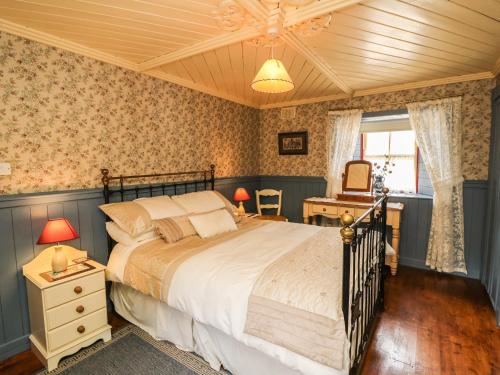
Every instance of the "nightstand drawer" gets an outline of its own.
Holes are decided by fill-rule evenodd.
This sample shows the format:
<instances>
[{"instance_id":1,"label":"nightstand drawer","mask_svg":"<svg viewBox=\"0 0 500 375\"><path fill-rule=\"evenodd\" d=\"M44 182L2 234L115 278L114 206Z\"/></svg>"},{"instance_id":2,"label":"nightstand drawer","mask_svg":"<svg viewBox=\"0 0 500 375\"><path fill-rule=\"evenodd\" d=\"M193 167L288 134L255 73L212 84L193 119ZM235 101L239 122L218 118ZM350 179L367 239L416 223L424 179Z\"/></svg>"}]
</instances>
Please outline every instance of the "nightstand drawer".
<instances>
[{"instance_id":1,"label":"nightstand drawer","mask_svg":"<svg viewBox=\"0 0 500 375\"><path fill-rule=\"evenodd\" d=\"M75 300L48 310L46 313L47 319L47 329L51 330L96 311L106 306L106 298L105 289L101 289L100 291L96 292Z\"/></svg>"},{"instance_id":2,"label":"nightstand drawer","mask_svg":"<svg viewBox=\"0 0 500 375\"><path fill-rule=\"evenodd\" d=\"M325 214L336 215L338 211L337 208L338 207L326 205L313 205L313 213L318 214Z\"/></svg>"},{"instance_id":3,"label":"nightstand drawer","mask_svg":"<svg viewBox=\"0 0 500 375\"><path fill-rule=\"evenodd\" d=\"M106 308L102 308L102 309L62 326L48 332L48 336L49 350L52 351L66 344L76 341L98 329L104 327L107 323L107 312Z\"/></svg>"},{"instance_id":4,"label":"nightstand drawer","mask_svg":"<svg viewBox=\"0 0 500 375\"><path fill-rule=\"evenodd\" d=\"M104 272L101 271L96 273L67 282L44 290L44 296L45 308L48 309L82 297L104 288L105 283L104 276Z\"/></svg>"}]
</instances>

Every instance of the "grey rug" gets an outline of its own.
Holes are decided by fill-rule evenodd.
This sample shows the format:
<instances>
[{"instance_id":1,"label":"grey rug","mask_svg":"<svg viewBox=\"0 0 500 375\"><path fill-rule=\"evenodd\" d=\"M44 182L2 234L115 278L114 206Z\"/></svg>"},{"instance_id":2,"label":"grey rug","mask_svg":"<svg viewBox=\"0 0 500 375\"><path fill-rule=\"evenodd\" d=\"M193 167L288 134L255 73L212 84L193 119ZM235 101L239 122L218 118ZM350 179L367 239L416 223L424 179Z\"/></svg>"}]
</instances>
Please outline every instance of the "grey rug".
<instances>
[{"instance_id":1,"label":"grey rug","mask_svg":"<svg viewBox=\"0 0 500 375\"><path fill-rule=\"evenodd\" d=\"M147 374L170 375L212 375L229 374L223 371L219 372L214 370L201 358L195 354L179 350L171 343L164 341L158 341L136 326L130 325L123 328L114 334L112 340L107 343L98 342L61 361L58 368L49 373L45 370L37 375L53 374L76 375L101 374L132 374L143 375Z\"/></svg>"}]
</instances>

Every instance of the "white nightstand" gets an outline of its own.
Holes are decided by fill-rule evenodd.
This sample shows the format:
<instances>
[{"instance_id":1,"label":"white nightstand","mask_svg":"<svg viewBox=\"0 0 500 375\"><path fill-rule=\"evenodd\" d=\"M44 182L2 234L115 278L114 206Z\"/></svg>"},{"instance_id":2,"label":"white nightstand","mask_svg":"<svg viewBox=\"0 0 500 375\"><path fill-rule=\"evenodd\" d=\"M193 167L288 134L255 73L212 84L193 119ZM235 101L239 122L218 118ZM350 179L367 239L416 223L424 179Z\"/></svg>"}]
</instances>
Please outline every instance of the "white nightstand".
<instances>
[{"instance_id":1,"label":"white nightstand","mask_svg":"<svg viewBox=\"0 0 500 375\"><path fill-rule=\"evenodd\" d=\"M100 339L108 342L111 338L111 326L107 324L106 292L105 287L104 266L91 260L85 262L95 268L54 281L48 281L39 274L51 270L51 261L54 251L52 247L45 250L29 263L23 266L23 273L26 278L31 332L30 338L32 350L46 367L50 371L56 368L60 359L65 356L72 354ZM69 261L69 267L73 264L72 260L87 256L86 251L81 251L65 245L63 250Z\"/></svg>"}]
</instances>

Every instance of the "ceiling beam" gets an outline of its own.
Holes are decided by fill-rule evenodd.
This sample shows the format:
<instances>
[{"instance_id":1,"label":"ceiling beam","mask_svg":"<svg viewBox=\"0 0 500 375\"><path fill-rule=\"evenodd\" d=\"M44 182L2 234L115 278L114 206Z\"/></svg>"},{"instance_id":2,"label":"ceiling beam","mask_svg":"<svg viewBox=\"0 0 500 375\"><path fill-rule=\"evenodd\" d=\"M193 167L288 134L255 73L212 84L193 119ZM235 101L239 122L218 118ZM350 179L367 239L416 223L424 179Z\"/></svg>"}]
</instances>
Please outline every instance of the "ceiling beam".
<instances>
[{"instance_id":1,"label":"ceiling beam","mask_svg":"<svg viewBox=\"0 0 500 375\"><path fill-rule=\"evenodd\" d=\"M340 89L347 94L352 94L353 90L331 67L326 61L314 52L311 48L306 45L292 32L281 34L281 38L291 47L297 52L303 56L315 67L323 74L328 78Z\"/></svg>"},{"instance_id":2,"label":"ceiling beam","mask_svg":"<svg viewBox=\"0 0 500 375\"><path fill-rule=\"evenodd\" d=\"M144 71L148 70L189 57L232 44L260 36L260 32L256 28L250 27L245 27L245 28L232 32L221 35L215 37L192 45L151 59L139 64L139 70Z\"/></svg>"},{"instance_id":3,"label":"ceiling beam","mask_svg":"<svg viewBox=\"0 0 500 375\"><path fill-rule=\"evenodd\" d=\"M259 1L251 0L235 0L241 6L249 13L258 21L262 22L266 22L270 15L270 11L261 3Z\"/></svg>"},{"instance_id":4,"label":"ceiling beam","mask_svg":"<svg viewBox=\"0 0 500 375\"><path fill-rule=\"evenodd\" d=\"M318 1L306 6L295 9L294 10L286 11L285 18L284 27L289 27L315 17L321 16L325 14L340 10L341 9L361 3L364 0L329 0L325 1Z\"/></svg>"}]
</instances>

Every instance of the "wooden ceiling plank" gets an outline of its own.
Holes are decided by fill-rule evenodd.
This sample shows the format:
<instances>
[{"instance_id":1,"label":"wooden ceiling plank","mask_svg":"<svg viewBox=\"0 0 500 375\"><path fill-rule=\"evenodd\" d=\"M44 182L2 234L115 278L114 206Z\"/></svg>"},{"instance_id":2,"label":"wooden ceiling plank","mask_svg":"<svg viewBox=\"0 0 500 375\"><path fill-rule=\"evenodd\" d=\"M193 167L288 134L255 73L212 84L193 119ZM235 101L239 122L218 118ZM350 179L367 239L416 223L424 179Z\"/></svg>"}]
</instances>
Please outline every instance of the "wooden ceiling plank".
<instances>
[{"instance_id":1,"label":"wooden ceiling plank","mask_svg":"<svg viewBox=\"0 0 500 375\"><path fill-rule=\"evenodd\" d=\"M192 61L201 78L201 83L206 87L210 88L214 90L219 90L216 83L207 64L203 54L199 54L193 56L187 59Z\"/></svg>"},{"instance_id":2,"label":"wooden ceiling plank","mask_svg":"<svg viewBox=\"0 0 500 375\"><path fill-rule=\"evenodd\" d=\"M229 50L227 46L225 46L214 50L217 57L217 60L220 66L226 81L228 85L229 92L233 93L237 93L237 88L235 83L233 67L231 63L230 55L229 54Z\"/></svg>"},{"instance_id":3,"label":"wooden ceiling plank","mask_svg":"<svg viewBox=\"0 0 500 375\"><path fill-rule=\"evenodd\" d=\"M305 45L302 41L291 32L288 33L284 34L281 37L284 41L302 55L309 61L320 71L326 76L334 82L343 92L350 93L353 91L336 72L315 52L310 48Z\"/></svg>"},{"instance_id":4,"label":"wooden ceiling plank","mask_svg":"<svg viewBox=\"0 0 500 375\"><path fill-rule=\"evenodd\" d=\"M243 57L243 47L241 42L228 46L231 63L233 68L235 82L237 91L233 92L243 98L247 98L246 82L244 78Z\"/></svg>"},{"instance_id":5,"label":"wooden ceiling plank","mask_svg":"<svg viewBox=\"0 0 500 375\"><path fill-rule=\"evenodd\" d=\"M358 40L363 43L373 43L374 47L379 46L392 48L428 57L461 63L471 66L484 68L488 64L488 60L484 55L480 58L462 56L439 49L412 43L389 37L363 31L358 29L342 26L335 27L335 33L325 32L317 38L311 41L311 46L314 46L328 43L334 43L335 35L354 46Z\"/></svg>"},{"instance_id":6,"label":"wooden ceiling plank","mask_svg":"<svg viewBox=\"0 0 500 375\"><path fill-rule=\"evenodd\" d=\"M160 79L161 79L201 92L224 99L238 103L247 106L254 108L258 108L259 107L250 102L242 100L242 99L232 95L213 90L202 85L194 83L166 73L159 69L154 69L143 73Z\"/></svg>"},{"instance_id":7,"label":"wooden ceiling plank","mask_svg":"<svg viewBox=\"0 0 500 375\"><path fill-rule=\"evenodd\" d=\"M96 1L82 0L77 0L78 3L85 3L94 6L128 12L134 15L139 14L155 18L159 17L175 21L175 22L204 25L214 29L218 29L212 13L217 7L210 7L210 10L201 8L188 10L184 7L185 3L182 1L171 2L160 4L152 4L146 1L121 0L118 2L115 0L100 0Z\"/></svg>"},{"instance_id":8,"label":"wooden ceiling plank","mask_svg":"<svg viewBox=\"0 0 500 375\"><path fill-rule=\"evenodd\" d=\"M500 9L498 1L494 0L473 0L475 1L467 0L451 0L451 2L459 5L466 8L477 12L487 17L489 17L497 21L500 21Z\"/></svg>"},{"instance_id":9,"label":"wooden ceiling plank","mask_svg":"<svg viewBox=\"0 0 500 375\"><path fill-rule=\"evenodd\" d=\"M322 55L326 61L328 61L334 66L338 63L342 64L343 63L356 65L357 64L367 65L369 69L370 67L393 69L396 71L407 72L405 71L425 74L431 71L431 74L437 73L452 75L461 74L453 69L435 66L429 64L402 60L390 61L385 60L377 56L373 56L369 57L361 55L358 50L350 48L339 48L333 51L318 49L318 53Z\"/></svg>"},{"instance_id":10,"label":"wooden ceiling plank","mask_svg":"<svg viewBox=\"0 0 500 375\"><path fill-rule=\"evenodd\" d=\"M198 85L200 85L206 87L203 83L203 79L200 74L194 63L194 62L191 58L187 58L180 61L183 65L186 70L187 71L188 71L191 77L193 82Z\"/></svg>"},{"instance_id":11,"label":"wooden ceiling plank","mask_svg":"<svg viewBox=\"0 0 500 375\"><path fill-rule=\"evenodd\" d=\"M449 1L421 0L411 0L411 3L407 0L400 0L408 5L413 5L439 15L443 15L456 21L487 33L495 35L498 37L500 36L500 22L496 21L492 18L470 9L453 3Z\"/></svg>"},{"instance_id":12,"label":"wooden ceiling plank","mask_svg":"<svg viewBox=\"0 0 500 375\"><path fill-rule=\"evenodd\" d=\"M158 66L191 56L207 51L229 45L243 40L250 39L259 35L259 31L251 27L247 27L234 32L215 37L189 46L171 53L156 57L140 65L140 70L143 71L148 70Z\"/></svg>"},{"instance_id":13,"label":"wooden ceiling plank","mask_svg":"<svg viewBox=\"0 0 500 375\"><path fill-rule=\"evenodd\" d=\"M257 68L255 64L256 62L256 52L257 48L254 46L247 43L243 43L243 55L244 67L243 65L245 87L244 88L247 97L251 98L253 93L251 86Z\"/></svg>"},{"instance_id":14,"label":"wooden ceiling plank","mask_svg":"<svg viewBox=\"0 0 500 375\"><path fill-rule=\"evenodd\" d=\"M337 34L330 34L329 43L317 43L317 47L319 48L323 45L328 46L327 50L335 50L336 47L340 46L359 49L363 51L376 52L383 55L400 58L412 61L416 61L425 62L433 65L445 67L454 67L462 70L466 72L483 71L491 64L486 61L481 62L466 60L459 61L460 59L451 60L440 57L429 56L429 55L420 53L417 49L411 50L404 50L396 47L388 46L344 36ZM312 45L315 46L316 42Z\"/></svg>"},{"instance_id":15,"label":"wooden ceiling plank","mask_svg":"<svg viewBox=\"0 0 500 375\"><path fill-rule=\"evenodd\" d=\"M181 28L194 30L204 33L208 36L213 35L220 34L220 29L218 29L214 22L210 25L193 22L186 20L164 17L157 14L146 14L134 12L129 12L117 7L113 7L101 6L99 2L91 4L80 1L56 0L1 0L2 3L8 2L17 6L28 8L35 6L41 7L48 10L59 12L63 11L87 13L89 19L95 16L102 16L109 17L121 20L125 22L142 22L156 27L161 26L175 26Z\"/></svg>"},{"instance_id":16,"label":"wooden ceiling plank","mask_svg":"<svg viewBox=\"0 0 500 375\"><path fill-rule=\"evenodd\" d=\"M305 98L313 96L315 91L320 84L322 83L325 78L322 74L322 73L314 69L313 70L313 71L304 84L301 89L296 93L295 98L299 99L300 98Z\"/></svg>"},{"instance_id":17,"label":"wooden ceiling plank","mask_svg":"<svg viewBox=\"0 0 500 375\"><path fill-rule=\"evenodd\" d=\"M160 47L177 48L180 46L186 46L186 41L178 42L169 38L164 40L143 37L136 34L123 33L115 31L99 29L99 30L91 26L77 25L73 25L48 21L29 20L30 24L38 29L42 29L55 35L59 31L79 35L77 34L92 36L93 38L100 37L109 39L111 38L123 42L129 42L135 44L157 48ZM21 23L28 20L24 19L8 17Z\"/></svg>"},{"instance_id":18,"label":"wooden ceiling plank","mask_svg":"<svg viewBox=\"0 0 500 375\"><path fill-rule=\"evenodd\" d=\"M482 42L476 42L472 39L461 35L410 19L403 16L382 11L371 7L363 6L356 6L354 7L345 9L341 12L348 15L384 25L421 35L430 36L435 39L454 45L476 49L480 51L482 49L491 50L497 48Z\"/></svg>"},{"instance_id":19,"label":"wooden ceiling plank","mask_svg":"<svg viewBox=\"0 0 500 375\"><path fill-rule=\"evenodd\" d=\"M344 27L359 30L374 35L378 35L395 39L404 42L448 52L460 56L478 59L484 58L485 55L489 57L497 55L493 52L494 48L486 49L473 49L474 45L463 46L444 42L440 40L423 35L379 23L356 17L352 15L344 13L339 13L334 15L334 20L331 27L334 31L339 27Z\"/></svg>"},{"instance_id":20,"label":"wooden ceiling plank","mask_svg":"<svg viewBox=\"0 0 500 375\"><path fill-rule=\"evenodd\" d=\"M408 59L397 56L394 56L368 50L345 46L337 46L336 50L317 50L321 55L328 59L337 53L348 54L364 58L395 63L399 63L403 65L418 66L434 70L445 71L457 74L468 74L467 70L450 65L446 66L431 63L424 61Z\"/></svg>"},{"instance_id":21,"label":"wooden ceiling plank","mask_svg":"<svg viewBox=\"0 0 500 375\"><path fill-rule=\"evenodd\" d=\"M7 19L10 15L17 16L26 16L31 18L46 19L66 19L73 22L94 24L98 28L102 25L110 26L114 28L130 29L136 31L157 34L160 36L170 35L174 33L186 35L192 35L193 40L199 41L207 37L207 33L184 29L180 26L165 26L151 25L147 23L134 21L121 22L124 20L98 15L94 15L89 18L89 15L78 11L59 10L50 12L42 7L38 6L33 6L28 9L24 8L16 8L14 3L5 3L0 0L0 8L2 17Z\"/></svg>"},{"instance_id":22,"label":"wooden ceiling plank","mask_svg":"<svg viewBox=\"0 0 500 375\"><path fill-rule=\"evenodd\" d=\"M284 27L288 27L302 22L310 19L316 17L329 13L335 12L340 10L346 8L350 7L356 4L361 3L362 0L330 0L328 1L316 1L306 6L291 10L285 12L285 16Z\"/></svg>"},{"instance_id":23,"label":"wooden ceiling plank","mask_svg":"<svg viewBox=\"0 0 500 375\"><path fill-rule=\"evenodd\" d=\"M216 84L218 89L225 92L230 92L226 85L226 81L219 64L214 50L211 51L208 51L203 54L203 56L209 68L213 78Z\"/></svg>"},{"instance_id":24,"label":"wooden ceiling plank","mask_svg":"<svg viewBox=\"0 0 500 375\"><path fill-rule=\"evenodd\" d=\"M294 80L295 87L294 90L289 91L287 97L286 95L287 100L294 100L296 97L297 93L301 91L306 81L314 71L314 67L310 64L308 63L306 59L304 59L300 70L298 74Z\"/></svg>"},{"instance_id":25,"label":"wooden ceiling plank","mask_svg":"<svg viewBox=\"0 0 500 375\"><path fill-rule=\"evenodd\" d=\"M42 32L37 30L4 20L0 19L0 30L9 33L42 43L46 44L69 51L115 65L133 70L138 70L138 65L130 60L114 56L110 54L95 50L86 46L57 37L51 34Z\"/></svg>"},{"instance_id":26,"label":"wooden ceiling plank","mask_svg":"<svg viewBox=\"0 0 500 375\"><path fill-rule=\"evenodd\" d=\"M405 17L420 23L423 24L445 30L450 32L484 44L488 44L491 46L497 46L498 38L491 34L480 30L439 14L435 14L417 6L413 6L396 0L372 0L367 4L362 5L389 13Z\"/></svg>"}]
</instances>

